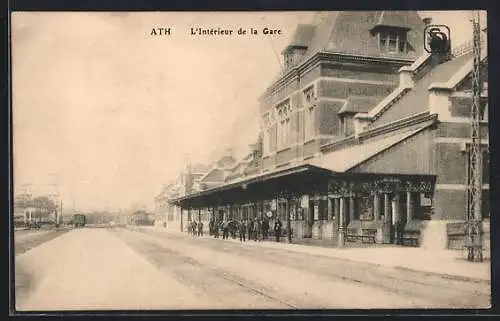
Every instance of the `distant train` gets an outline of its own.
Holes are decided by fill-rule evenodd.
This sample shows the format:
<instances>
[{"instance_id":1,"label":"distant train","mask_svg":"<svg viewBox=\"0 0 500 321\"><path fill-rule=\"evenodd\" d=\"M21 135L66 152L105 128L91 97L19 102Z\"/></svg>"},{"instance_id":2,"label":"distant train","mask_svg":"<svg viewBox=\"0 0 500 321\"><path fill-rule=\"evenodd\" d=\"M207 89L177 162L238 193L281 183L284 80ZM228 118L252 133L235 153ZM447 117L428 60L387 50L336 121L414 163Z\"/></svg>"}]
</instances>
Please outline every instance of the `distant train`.
<instances>
[{"instance_id":1,"label":"distant train","mask_svg":"<svg viewBox=\"0 0 500 321\"><path fill-rule=\"evenodd\" d=\"M83 227L86 225L87 221L87 219L85 215L83 214L74 214L73 219L73 221L74 227L78 228L79 227Z\"/></svg>"}]
</instances>

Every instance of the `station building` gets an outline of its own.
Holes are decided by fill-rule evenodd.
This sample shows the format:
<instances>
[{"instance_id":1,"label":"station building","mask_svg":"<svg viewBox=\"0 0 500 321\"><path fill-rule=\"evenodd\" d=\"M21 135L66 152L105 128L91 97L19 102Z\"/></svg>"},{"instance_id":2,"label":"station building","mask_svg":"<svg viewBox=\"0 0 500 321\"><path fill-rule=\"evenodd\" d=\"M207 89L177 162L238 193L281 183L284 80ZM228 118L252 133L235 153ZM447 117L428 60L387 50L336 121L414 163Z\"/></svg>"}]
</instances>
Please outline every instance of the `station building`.
<instances>
[{"instance_id":1,"label":"station building","mask_svg":"<svg viewBox=\"0 0 500 321\"><path fill-rule=\"evenodd\" d=\"M330 12L317 14L310 24L298 25L290 43L282 52L285 66L260 97L261 129L248 155L228 170L219 171L219 183L169 199L168 203L188 213L205 211L215 219L257 217L289 221L294 238L337 239L339 226L345 226L348 239L363 240L362 235L376 243L398 243L397 233L410 240L413 245L440 248L451 247L446 224L466 220L469 161L472 54L471 45L465 45L446 55L431 54L424 51L424 22L415 11L375 11L370 12ZM482 97L483 114L481 140L483 148L483 214L488 232L489 210L489 181L486 37L483 33L483 65L484 91Z\"/></svg>"}]
</instances>

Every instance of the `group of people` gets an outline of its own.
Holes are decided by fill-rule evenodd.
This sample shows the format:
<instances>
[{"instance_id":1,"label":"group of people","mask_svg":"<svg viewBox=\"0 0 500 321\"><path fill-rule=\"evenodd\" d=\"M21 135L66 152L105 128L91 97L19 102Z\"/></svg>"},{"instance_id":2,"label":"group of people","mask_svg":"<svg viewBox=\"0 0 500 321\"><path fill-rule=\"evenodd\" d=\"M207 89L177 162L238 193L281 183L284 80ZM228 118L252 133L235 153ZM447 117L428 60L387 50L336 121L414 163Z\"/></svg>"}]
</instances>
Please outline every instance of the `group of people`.
<instances>
[{"instance_id":1,"label":"group of people","mask_svg":"<svg viewBox=\"0 0 500 321\"><path fill-rule=\"evenodd\" d=\"M193 220L193 221L189 223L188 234L195 236L203 236L203 229L204 225L202 221L200 220L197 222Z\"/></svg>"},{"instance_id":2,"label":"group of people","mask_svg":"<svg viewBox=\"0 0 500 321\"><path fill-rule=\"evenodd\" d=\"M229 239L229 237L235 238L239 237L241 243L249 240L260 241L267 240L269 235L270 223L268 219L250 218L251 219L233 220L229 220L225 219L221 220L217 220L211 219L209 222L209 234L218 239L222 231L222 239ZM193 221L190 225L189 233L193 235L202 236L203 234L203 223L200 221L197 222ZM275 238L277 242L280 242L283 226L281 221L279 218L275 220L273 228Z\"/></svg>"}]
</instances>

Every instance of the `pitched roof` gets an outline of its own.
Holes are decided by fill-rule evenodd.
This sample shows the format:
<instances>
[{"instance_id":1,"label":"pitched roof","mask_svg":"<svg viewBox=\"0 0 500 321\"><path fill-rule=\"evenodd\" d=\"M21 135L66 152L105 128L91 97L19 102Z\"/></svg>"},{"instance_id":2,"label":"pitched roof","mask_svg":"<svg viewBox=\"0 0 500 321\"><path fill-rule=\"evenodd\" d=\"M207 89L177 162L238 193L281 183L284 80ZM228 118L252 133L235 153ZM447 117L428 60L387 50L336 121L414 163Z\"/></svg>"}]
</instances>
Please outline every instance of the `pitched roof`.
<instances>
[{"instance_id":1,"label":"pitched roof","mask_svg":"<svg viewBox=\"0 0 500 321\"><path fill-rule=\"evenodd\" d=\"M217 161L216 165L219 167L223 168L234 165L237 161L233 156L223 156Z\"/></svg>"},{"instance_id":2,"label":"pitched roof","mask_svg":"<svg viewBox=\"0 0 500 321\"><path fill-rule=\"evenodd\" d=\"M404 13L404 11L379 11L375 13L377 17L376 20L376 26L386 26L406 28L411 28L413 24L409 20L409 16L401 13Z\"/></svg>"},{"instance_id":3,"label":"pitched roof","mask_svg":"<svg viewBox=\"0 0 500 321\"><path fill-rule=\"evenodd\" d=\"M417 58L423 51L421 44L423 44L423 34L424 24L416 11L341 11L339 12L329 12L325 14L318 15L314 21L317 25L313 35L308 44L308 50L306 54L306 58L319 51L324 51L340 53L360 54L372 56L381 56L378 46L377 39L370 31L373 27L382 22L387 25L396 26L410 29L408 34L409 42L416 51L409 53L407 57Z\"/></svg>"},{"instance_id":4,"label":"pitched roof","mask_svg":"<svg viewBox=\"0 0 500 321\"><path fill-rule=\"evenodd\" d=\"M407 38L411 48L415 49L405 54L385 54L379 51L377 35L372 34L371 30L380 20L382 12L372 11L331 11L329 12L319 12L315 14L310 24L304 25L305 24L298 25L294 35L289 45L293 45L295 42L301 45L307 45L307 50L299 62L299 65L314 55L319 52L327 52L344 54L361 55L375 57L382 57L415 59L421 55L423 51L423 36L424 24L416 11L396 11L392 13L383 15L388 18L382 18L394 24L400 20L402 27L410 28ZM273 80L273 83L279 80L288 70L283 68Z\"/></svg>"},{"instance_id":5,"label":"pitched roof","mask_svg":"<svg viewBox=\"0 0 500 321\"><path fill-rule=\"evenodd\" d=\"M383 135L379 138L355 145L351 145L346 148L341 149L328 153L322 155L311 162L312 165L330 170L336 172L345 172L369 159L383 151L401 142L428 127L433 122L426 122L419 126L410 130L406 130L395 133L394 132L388 135Z\"/></svg>"},{"instance_id":6,"label":"pitched roof","mask_svg":"<svg viewBox=\"0 0 500 321\"><path fill-rule=\"evenodd\" d=\"M348 112L359 113L365 113L367 112L381 101L384 98L378 97L370 97L354 96L350 97L338 113L340 114Z\"/></svg>"},{"instance_id":7,"label":"pitched roof","mask_svg":"<svg viewBox=\"0 0 500 321\"><path fill-rule=\"evenodd\" d=\"M317 25L305 24L299 24L296 29L291 41L290 40L289 46L292 46L307 47L314 34L316 26Z\"/></svg>"},{"instance_id":8,"label":"pitched roof","mask_svg":"<svg viewBox=\"0 0 500 321\"><path fill-rule=\"evenodd\" d=\"M204 173L209 170L209 167L207 165L201 164L193 164L191 168L192 173Z\"/></svg>"},{"instance_id":9,"label":"pitched roof","mask_svg":"<svg viewBox=\"0 0 500 321\"><path fill-rule=\"evenodd\" d=\"M432 69L423 77L415 83L413 88L396 102L376 120L369 125L369 127L374 127L416 114L424 112L429 110L428 100L429 98L429 93L428 89L431 84L434 83L446 82L464 65L471 59L471 54L466 54L436 66Z\"/></svg>"}]
</instances>

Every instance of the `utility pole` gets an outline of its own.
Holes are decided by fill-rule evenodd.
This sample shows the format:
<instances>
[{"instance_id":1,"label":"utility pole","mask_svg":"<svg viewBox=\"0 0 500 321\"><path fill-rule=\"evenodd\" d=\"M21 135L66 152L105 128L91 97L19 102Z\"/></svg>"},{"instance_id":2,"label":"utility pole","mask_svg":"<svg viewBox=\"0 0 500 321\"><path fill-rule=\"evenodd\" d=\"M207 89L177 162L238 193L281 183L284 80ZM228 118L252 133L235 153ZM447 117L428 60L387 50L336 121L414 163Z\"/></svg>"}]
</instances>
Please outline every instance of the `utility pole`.
<instances>
[{"instance_id":1,"label":"utility pole","mask_svg":"<svg viewBox=\"0 0 500 321\"><path fill-rule=\"evenodd\" d=\"M473 60L472 83L471 129L471 145L469 151L468 196L467 209L466 236L465 245L467 249L467 259L470 261L482 261L483 257L482 222L482 160L481 137L480 127L481 113L481 106L482 83L480 66L481 64L481 48L479 11L475 11L472 18L473 32Z\"/></svg>"}]
</instances>

